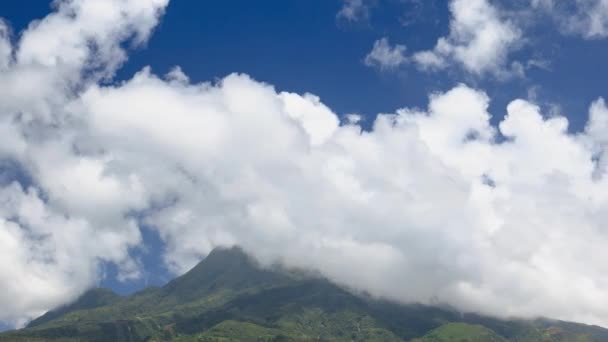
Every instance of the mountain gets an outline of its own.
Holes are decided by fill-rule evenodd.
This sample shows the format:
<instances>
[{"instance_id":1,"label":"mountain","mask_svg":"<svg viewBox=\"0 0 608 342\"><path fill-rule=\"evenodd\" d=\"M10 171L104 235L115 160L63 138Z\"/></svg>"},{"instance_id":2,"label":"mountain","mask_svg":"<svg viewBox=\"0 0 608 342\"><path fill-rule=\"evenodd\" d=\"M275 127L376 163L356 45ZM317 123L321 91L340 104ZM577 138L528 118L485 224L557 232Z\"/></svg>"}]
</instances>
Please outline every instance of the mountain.
<instances>
[{"instance_id":1,"label":"mountain","mask_svg":"<svg viewBox=\"0 0 608 342\"><path fill-rule=\"evenodd\" d=\"M108 289L100 288L96 288L88 291L82 295L74 302L60 307L56 309L49 311L43 315L31 321L27 327L34 327L45 323L60 317L70 312L75 311L95 308L112 304L120 300L121 296Z\"/></svg>"},{"instance_id":2,"label":"mountain","mask_svg":"<svg viewBox=\"0 0 608 342\"><path fill-rule=\"evenodd\" d=\"M504 320L473 314L464 314L447 309L420 305L402 305L380 300L342 288L319 276L279 268L263 269L239 248L215 250L193 269L162 287L152 287L129 296L122 297L108 290L96 289L89 291L72 303L50 311L32 322L24 329L0 334L0 341L25 342L53 341L58 342L93 341L203 341L369 341L464 342L543 341L547 342L568 341L608 341L608 330L594 326L550 320Z\"/></svg>"},{"instance_id":3,"label":"mountain","mask_svg":"<svg viewBox=\"0 0 608 342\"><path fill-rule=\"evenodd\" d=\"M499 342L508 342L505 338L499 335L495 332L487 328L480 325L475 325L463 323L446 323L428 333L423 337L414 339L413 342L448 341L476 341Z\"/></svg>"}]
</instances>

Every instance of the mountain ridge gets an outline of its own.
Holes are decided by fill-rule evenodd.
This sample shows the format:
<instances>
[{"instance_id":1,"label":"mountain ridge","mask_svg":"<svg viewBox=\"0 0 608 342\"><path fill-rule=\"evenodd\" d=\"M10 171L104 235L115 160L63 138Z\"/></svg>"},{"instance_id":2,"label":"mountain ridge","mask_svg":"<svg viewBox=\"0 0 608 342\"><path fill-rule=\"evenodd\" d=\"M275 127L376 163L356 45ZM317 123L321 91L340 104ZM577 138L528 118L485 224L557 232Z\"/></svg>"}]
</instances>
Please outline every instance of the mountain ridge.
<instances>
[{"instance_id":1,"label":"mountain ridge","mask_svg":"<svg viewBox=\"0 0 608 342\"><path fill-rule=\"evenodd\" d=\"M453 310L417 304L405 305L376 299L344 289L324 278L307 276L277 268L262 268L239 247L227 249L216 249L189 271L162 287L148 288L128 296L113 295L102 289L89 290L73 303L51 311L31 322L26 329L0 334L0 341L53 341L57 342L88 341L316 341L415 341L419 342L442 341L580 341L608 341L608 329L575 323L547 320L505 320L474 314L463 314Z\"/></svg>"}]
</instances>

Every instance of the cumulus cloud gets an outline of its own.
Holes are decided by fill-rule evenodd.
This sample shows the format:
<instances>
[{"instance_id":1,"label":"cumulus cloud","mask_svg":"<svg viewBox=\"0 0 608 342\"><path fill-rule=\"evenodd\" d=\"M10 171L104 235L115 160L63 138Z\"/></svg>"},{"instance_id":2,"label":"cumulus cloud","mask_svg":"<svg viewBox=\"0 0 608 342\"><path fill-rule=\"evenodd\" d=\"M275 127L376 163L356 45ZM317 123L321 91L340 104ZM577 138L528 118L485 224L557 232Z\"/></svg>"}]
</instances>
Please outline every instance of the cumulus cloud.
<instances>
[{"instance_id":1,"label":"cumulus cloud","mask_svg":"<svg viewBox=\"0 0 608 342\"><path fill-rule=\"evenodd\" d=\"M521 38L521 32L510 20L501 16L500 11L487 0L451 0L449 6L451 14L449 35L438 39L435 46L432 50L416 52L412 58L422 70L434 70L443 69L452 64L458 65L474 75L481 75L489 73L503 77L509 73L508 58L509 53L516 47Z\"/></svg>"},{"instance_id":2,"label":"cumulus cloud","mask_svg":"<svg viewBox=\"0 0 608 342\"><path fill-rule=\"evenodd\" d=\"M372 49L365 58L364 62L367 66L379 68L381 70L393 69L398 67L407 61L405 54L406 46L398 44L391 46L387 38L382 38L376 41L375 41Z\"/></svg>"},{"instance_id":3,"label":"cumulus cloud","mask_svg":"<svg viewBox=\"0 0 608 342\"><path fill-rule=\"evenodd\" d=\"M146 217L146 223L156 228L167 245L166 262L177 273L184 272L216 245L240 244L266 264L279 261L291 266L316 268L337 282L402 302L445 302L459 308L503 316L548 316L604 324L608 313L601 305L607 280L603 260L605 237L602 227L606 214L606 181L596 155L603 150L599 133L607 112L601 102L594 104L588 131L576 136L567 133L567 120L562 117L545 118L534 104L516 99L507 108L508 115L497 128L490 125L489 99L483 92L461 85L447 92L432 95L425 111L404 108L392 114L379 115L371 131L363 131L354 121L338 127L336 116L315 97L275 92L274 88L243 75L233 74L214 84L179 84L167 82L144 70L124 85L109 87L92 86L80 99L78 111L88 118L95 138L90 143L110 150L116 169L138 177L149 194L150 201L165 204ZM285 105L289 98L303 104L299 106ZM497 130L508 139L496 143Z\"/></svg>"},{"instance_id":4,"label":"cumulus cloud","mask_svg":"<svg viewBox=\"0 0 608 342\"><path fill-rule=\"evenodd\" d=\"M136 276L138 272L135 261L130 258L127 250L140 242L140 231L134 219L128 217L126 210L141 208L146 199L136 177L118 179L111 175L108 156L89 150L83 145L77 150L74 144L79 125L87 125L80 117L73 117L66 111L70 101L78 97L80 90L100 80L110 78L127 57L122 44L141 44L145 42L167 4L167 0L118 0L102 1L74 0L55 2L56 11L44 18L31 23L15 45L11 44L10 29L2 22L0 26L0 158L4 167L0 168L0 243L2 254L0 265L0 286L3 290L0 300L0 321L19 326L31 318L74 297L97 281L99 261L112 262L120 266L122 277Z\"/></svg>"},{"instance_id":5,"label":"cumulus cloud","mask_svg":"<svg viewBox=\"0 0 608 342\"><path fill-rule=\"evenodd\" d=\"M124 59L123 42L131 38L144 41L167 3L158 0L116 1L102 12L105 19L82 20L98 1L61 2L58 11L28 29L15 48L5 39L4 69L0 78L0 155L31 181L11 180L10 174L0 177L0 260L0 320L18 324L77 295L97 280L100 261L117 263L125 279L138 275L137 261L129 257L129 249L141 243L139 222L155 228L165 244L164 262L176 275L184 272L216 246L241 245L262 262L314 268L340 284L403 302L446 303L463 310L503 316L546 316L608 325L606 247L607 235L603 225L608 217L608 185L605 163L607 108L602 99L593 103L586 131L570 135L565 117L543 115L535 104L516 99L507 106L507 115L497 127L490 124L489 98L483 91L460 85L445 92L431 94L427 109L404 108L377 116L370 130L362 130L355 116L344 122L315 95L280 92L243 74L231 74L214 83L192 83L179 67L162 78L145 68L123 84L104 84ZM54 51L52 39L65 39L66 51ZM459 45L448 40L455 52Z\"/></svg>"}]
</instances>

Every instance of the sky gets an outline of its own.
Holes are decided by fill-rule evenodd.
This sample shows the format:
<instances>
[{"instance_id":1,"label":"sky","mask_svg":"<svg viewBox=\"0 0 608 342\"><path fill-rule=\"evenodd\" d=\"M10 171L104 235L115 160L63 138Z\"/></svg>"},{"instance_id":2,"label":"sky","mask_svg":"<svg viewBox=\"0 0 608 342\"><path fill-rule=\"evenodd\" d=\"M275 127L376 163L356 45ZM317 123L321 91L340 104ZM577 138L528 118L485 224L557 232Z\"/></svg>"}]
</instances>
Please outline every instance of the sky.
<instances>
[{"instance_id":1,"label":"sky","mask_svg":"<svg viewBox=\"0 0 608 342\"><path fill-rule=\"evenodd\" d=\"M607 159L608 109L604 101L608 71L602 66L608 55L608 1L498 0L375 0L253 1L86 0L30 1L27 7L16 1L0 2L0 151L0 288L0 327L19 327L48 310L68 302L93 286L105 286L124 294L164 282L188 270L216 246L240 245L262 263L315 269L339 284L403 303L448 304L461 310L505 317L549 317L608 326L608 281L606 259L608 200Z\"/></svg>"}]
</instances>

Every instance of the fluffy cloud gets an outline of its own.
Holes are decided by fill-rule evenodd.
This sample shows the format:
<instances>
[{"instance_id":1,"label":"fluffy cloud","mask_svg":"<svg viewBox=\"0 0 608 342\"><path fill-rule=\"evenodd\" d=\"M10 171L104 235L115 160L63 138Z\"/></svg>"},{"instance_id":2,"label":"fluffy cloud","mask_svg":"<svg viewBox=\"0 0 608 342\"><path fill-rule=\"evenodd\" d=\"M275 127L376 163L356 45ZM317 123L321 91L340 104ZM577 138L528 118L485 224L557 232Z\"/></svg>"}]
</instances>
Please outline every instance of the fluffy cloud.
<instances>
[{"instance_id":1,"label":"fluffy cloud","mask_svg":"<svg viewBox=\"0 0 608 342\"><path fill-rule=\"evenodd\" d=\"M600 304L607 294L603 246L607 241L601 227L606 217L607 183L596 156L603 150L601 135L607 111L601 102L594 104L588 130L576 137L567 133L567 120L562 117L543 118L537 106L522 100L513 101L507 108L508 114L497 129L489 124L488 98L483 92L463 86L431 96L427 111L406 109L378 116L371 131L363 131L354 123L337 126L337 117L314 97L276 92L272 87L239 74L230 75L216 84L188 84L162 80L145 69L126 84L110 87L92 86L80 99L77 111L88 118L94 138L89 144L103 146L111 155L115 169L137 177L158 209L146 217L146 223L156 228L167 245L165 261L177 273L184 272L216 245L241 245L265 263L280 261L290 266L315 268L339 283L403 302L445 302L459 308L503 316L548 316L605 324L608 313ZM495 138L498 130L507 139L499 144Z\"/></svg>"},{"instance_id":2,"label":"fluffy cloud","mask_svg":"<svg viewBox=\"0 0 608 342\"><path fill-rule=\"evenodd\" d=\"M450 31L448 36L439 38L433 50L419 52L413 55L413 59L421 69L432 70L442 69L453 63L461 66L467 71L476 75L482 75L486 73L492 73L499 76L503 76L508 72L507 57L520 40L521 32L511 21L501 16L499 11L487 0L452 0L449 5L452 16L450 23Z\"/></svg>"},{"instance_id":3,"label":"fluffy cloud","mask_svg":"<svg viewBox=\"0 0 608 342\"><path fill-rule=\"evenodd\" d=\"M365 58L364 62L367 66L380 68L378 69L382 70L395 69L407 61L405 54L406 46L398 44L391 46L387 38L382 38L374 42L373 48Z\"/></svg>"},{"instance_id":4,"label":"fluffy cloud","mask_svg":"<svg viewBox=\"0 0 608 342\"><path fill-rule=\"evenodd\" d=\"M608 112L602 99L592 104L587 129L578 135L569 134L565 117L544 117L536 105L519 99L511 102L499 127L490 125L489 98L483 91L460 85L444 93L431 94L426 110L405 108L376 117L371 130L362 130L354 119L340 125L338 116L315 95L280 92L243 74L231 74L215 83L191 83L178 67L162 79L145 68L126 83L103 85L97 80L110 77L125 57L121 42L130 38L144 41L167 3L153 0L113 1L100 18L83 20L97 1L61 2L58 11L27 30L15 49L3 35L4 67L0 81L0 157L30 181L15 179L15 172L0 176L0 288L0 320L18 324L76 295L98 280L100 261L117 263L124 279L138 275L137 261L129 257L129 249L140 244L139 221L156 229L165 245L164 262L176 274L184 272L216 246L239 244L264 263L282 262L289 266L314 268L341 284L402 302L445 303L462 309L504 316L547 316L608 325L606 249L607 237L604 227L608 214L608 183L605 166ZM454 57L468 46L448 39ZM65 39L66 51L55 51L53 39Z\"/></svg>"},{"instance_id":5,"label":"fluffy cloud","mask_svg":"<svg viewBox=\"0 0 608 342\"><path fill-rule=\"evenodd\" d=\"M0 26L0 160L0 248L2 255L0 266L0 287L4 288L0 300L0 321L19 325L51 308L72 298L97 281L99 261L112 262L120 266L122 278L137 276L138 269L127 251L140 242L140 231L134 219L128 216L126 210L135 210L146 204L143 190L136 177L118 178L112 176L108 156L88 149L83 145L76 149L77 134L87 123L77 116L72 117L67 110L80 91L101 79L110 77L126 58L122 44L142 44L148 37L167 4L167 0L128 0L94 1L55 1L56 11L41 20L31 23L14 46L10 42L9 29L3 22Z\"/></svg>"}]
</instances>

